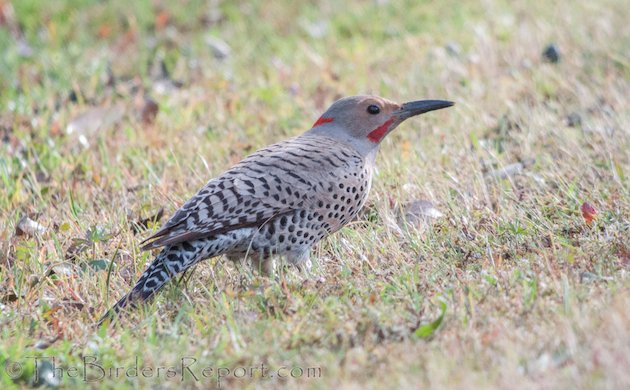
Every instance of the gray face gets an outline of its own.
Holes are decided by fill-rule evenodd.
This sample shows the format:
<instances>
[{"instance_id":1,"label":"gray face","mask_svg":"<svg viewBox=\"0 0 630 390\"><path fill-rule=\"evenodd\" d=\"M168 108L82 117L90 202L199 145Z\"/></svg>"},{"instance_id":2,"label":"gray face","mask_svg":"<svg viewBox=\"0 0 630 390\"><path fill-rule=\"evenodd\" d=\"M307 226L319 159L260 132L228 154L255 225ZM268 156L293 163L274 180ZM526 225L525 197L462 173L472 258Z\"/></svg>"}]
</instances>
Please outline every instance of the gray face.
<instances>
[{"instance_id":1,"label":"gray face","mask_svg":"<svg viewBox=\"0 0 630 390\"><path fill-rule=\"evenodd\" d=\"M388 134L406 119L426 112L452 106L452 102L437 100L424 100L399 104L377 96L353 96L338 100L327 110L306 134L321 135L336 139L352 146L364 156L375 150L384 138Z\"/></svg>"}]
</instances>

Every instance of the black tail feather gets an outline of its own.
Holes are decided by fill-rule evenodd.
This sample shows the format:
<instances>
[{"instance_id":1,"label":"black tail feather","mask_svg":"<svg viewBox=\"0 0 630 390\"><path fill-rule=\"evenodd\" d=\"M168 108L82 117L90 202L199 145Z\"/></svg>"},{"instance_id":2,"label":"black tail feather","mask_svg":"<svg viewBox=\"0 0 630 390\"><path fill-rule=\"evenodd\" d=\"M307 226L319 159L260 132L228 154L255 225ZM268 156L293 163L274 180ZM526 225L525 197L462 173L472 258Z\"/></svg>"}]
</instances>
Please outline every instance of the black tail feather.
<instances>
[{"instance_id":1,"label":"black tail feather","mask_svg":"<svg viewBox=\"0 0 630 390\"><path fill-rule=\"evenodd\" d=\"M110 309L106 312L98 322L98 327L110 319L110 324L114 322L122 311L135 308L150 300L168 281L178 274L184 271L201 259L203 254L205 245L200 240L192 243L184 243L164 248L139 279L129 293L124 296Z\"/></svg>"}]
</instances>

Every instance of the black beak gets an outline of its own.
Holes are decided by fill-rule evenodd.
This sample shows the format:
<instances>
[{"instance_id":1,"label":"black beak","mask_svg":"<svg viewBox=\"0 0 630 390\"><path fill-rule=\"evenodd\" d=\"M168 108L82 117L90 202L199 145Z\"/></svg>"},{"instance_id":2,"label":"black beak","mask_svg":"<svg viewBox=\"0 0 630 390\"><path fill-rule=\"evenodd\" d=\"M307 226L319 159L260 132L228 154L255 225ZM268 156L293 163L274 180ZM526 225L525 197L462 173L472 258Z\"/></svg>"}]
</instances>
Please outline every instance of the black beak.
<instances>
[{"instance_id":1,"label":"black beak","mask_svg":"<svg viewBox=\"0 0 630 390\"><path fill-rule=\"evenodd\" d=\"M454 104L453 102L441 100L421 100L419 101L415 101L404 103L401 107L395 114L397 114L401 121L413 116L419 115L427 112L441 109L453 106Z\"/></svg>"}]
</instances>

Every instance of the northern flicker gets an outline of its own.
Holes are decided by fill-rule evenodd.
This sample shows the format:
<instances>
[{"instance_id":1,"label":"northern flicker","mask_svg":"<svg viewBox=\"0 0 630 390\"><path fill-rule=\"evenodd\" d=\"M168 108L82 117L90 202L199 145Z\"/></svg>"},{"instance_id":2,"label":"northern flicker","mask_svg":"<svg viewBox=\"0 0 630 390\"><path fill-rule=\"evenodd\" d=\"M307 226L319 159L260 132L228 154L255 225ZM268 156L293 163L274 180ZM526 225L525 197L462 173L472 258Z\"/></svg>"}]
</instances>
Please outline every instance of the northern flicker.
<instances>
[{"instance_id":1,"label":"northern flicker","mask_svg":"<svg viewBox=\"0 0 630 390\"><path fill-rule=\"evenodd\" d=\"M170 279L201 261L216 256L225 255L231 260L250 258L253 264L265 273L273 273L273 257L284 256L288 262L301 268L310 269L309 251L311 247L325 237L337 231L355 217L364 204L370 190L375 158L381 142L388 134L407 118L431 111L453 106L453 102L438 100L423 100L399 104L377 96L354 96L339 99L302 135L280 142L259 150L246 158L218 177L211 180L176 212L161 228L143 242L143 250L164 247L129 293L119 300L104 318L129 305L134 306L149 299Z\"/></svg>"}]
</instances>

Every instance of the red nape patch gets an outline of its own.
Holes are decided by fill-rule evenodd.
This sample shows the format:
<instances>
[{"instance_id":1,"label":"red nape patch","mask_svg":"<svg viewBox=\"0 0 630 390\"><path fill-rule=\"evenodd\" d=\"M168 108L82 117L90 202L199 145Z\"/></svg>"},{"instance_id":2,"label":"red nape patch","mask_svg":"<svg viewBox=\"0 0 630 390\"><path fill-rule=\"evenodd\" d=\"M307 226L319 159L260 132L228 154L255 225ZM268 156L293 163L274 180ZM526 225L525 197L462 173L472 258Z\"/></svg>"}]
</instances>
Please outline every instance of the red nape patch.
<instances>
[{"instance_id":1,"label":"red nape patch","mask_svg":"<svg viewBox=\"0 0 630 390\"><path fill-rule=\"evenodd\" d=\"M378 143L383 138L392 123L395 120L391 119L384 123L380 126L370 132L367 136L372 142Z\"/></svg>"},{"instance_id":2,"label":"red nape patch","mask_svg":"<svg viewBox=\"0 0 630 390\"><path fill-rule=\"evenodd\" d=\"M334 120L334 118L327 118L322 116L313 124L312 128L319 126L323 124L333 122Z\"/></svg>"}]
</instances>

